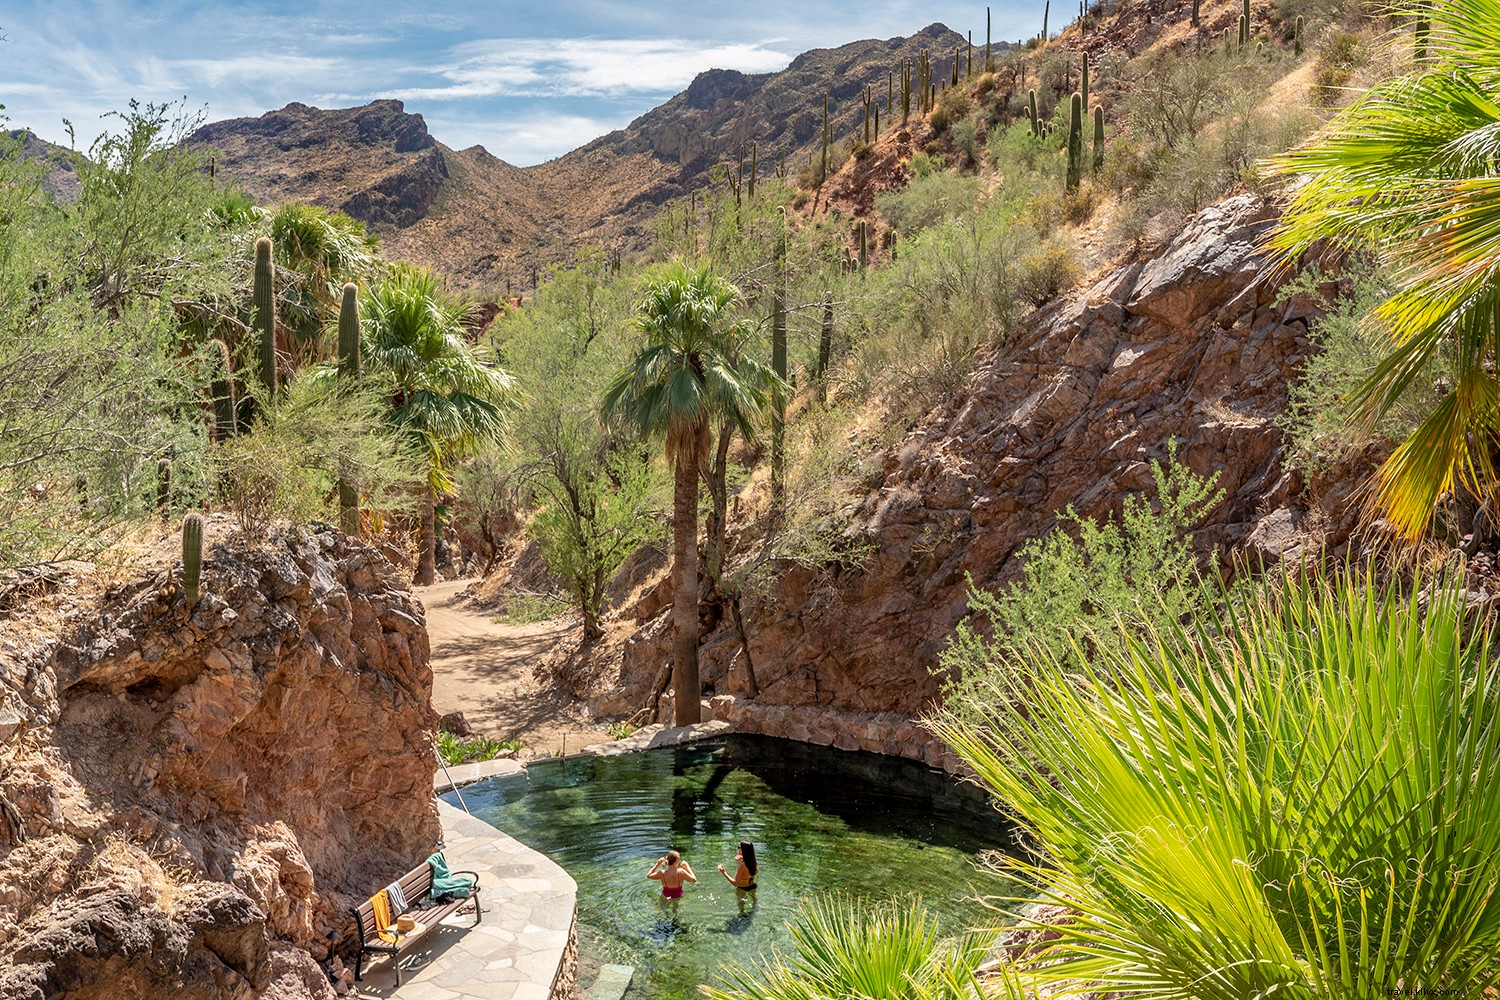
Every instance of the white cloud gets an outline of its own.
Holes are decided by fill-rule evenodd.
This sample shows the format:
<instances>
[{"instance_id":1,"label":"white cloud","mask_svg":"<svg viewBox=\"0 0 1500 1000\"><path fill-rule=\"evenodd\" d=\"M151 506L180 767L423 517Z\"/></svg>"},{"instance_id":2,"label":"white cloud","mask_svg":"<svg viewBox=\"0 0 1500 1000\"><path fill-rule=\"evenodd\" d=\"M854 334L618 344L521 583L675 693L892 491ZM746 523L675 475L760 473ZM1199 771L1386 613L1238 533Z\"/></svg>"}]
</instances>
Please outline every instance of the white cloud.
<instances>
[{"instance_id":1,"label":"white cloud","mask_svg":"<svg viewBox=\"0 0 1500 1000\"><path fill-rule=\"evenodd\" d=\"M481 122L426 116L430 132L451 148L460 148L481 144L490 153L513 165L529 166L557 156L619 127L624 123L586 116L548 113L524 118L508 118L503 123Z\"/></svg>"},{"instance_id":2,"label":"white cloud","mask_svg":"<svg viewBox=\"0 0 1500 1000\"><path fill-rule=\"evenodd\" d=\"M789 63L791 56L756 44L706 44L684 39L491 39L465 43L452 49L453 62L434 70L449 82L438 86L408 88L395 93L399 97L415 100L445 100L483 97L544 96L588 97L615 96L625 93L661 93L681 90L701 71L717 67L755 73L779 70Z\"/></svg>"}]
</instances>

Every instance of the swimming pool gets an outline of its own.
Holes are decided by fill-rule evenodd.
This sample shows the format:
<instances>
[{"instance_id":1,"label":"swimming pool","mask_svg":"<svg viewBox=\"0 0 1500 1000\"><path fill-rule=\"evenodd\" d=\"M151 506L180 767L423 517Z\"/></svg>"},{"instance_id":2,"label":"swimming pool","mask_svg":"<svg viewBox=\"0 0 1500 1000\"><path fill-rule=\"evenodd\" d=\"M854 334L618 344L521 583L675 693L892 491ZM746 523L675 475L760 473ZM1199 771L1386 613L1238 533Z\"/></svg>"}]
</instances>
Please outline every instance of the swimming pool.
<instances>
[{"instance_id":1,"label":"swimming pool","mask_svg":"<svg viewBox=\"0 0 1500 1000\"><path fill-rule=\"evenodd\" d=\"M686 1000L727 961L747 961L788 939L782 924L810 894L838 891L871 899L918 893L948 933L999 919L978 897L1003 893L1010 887L974 866L980 852L1010 847L1008 827L980 790L909 761L763 737L737 735L687 746L621 755L532 762L523 774L493 779L462 789L472 813L557 861L579 885L580 983L586 990L606 963L633 967L630 1000ZM659 885L644 878L650 866L671 847L681 851L700 877L678 905L662 903ZM714 868L722 862L733 875L735 848L741 839L755 843L761 868L754 897L738 894Z\"/></svg>"}]
</instances>

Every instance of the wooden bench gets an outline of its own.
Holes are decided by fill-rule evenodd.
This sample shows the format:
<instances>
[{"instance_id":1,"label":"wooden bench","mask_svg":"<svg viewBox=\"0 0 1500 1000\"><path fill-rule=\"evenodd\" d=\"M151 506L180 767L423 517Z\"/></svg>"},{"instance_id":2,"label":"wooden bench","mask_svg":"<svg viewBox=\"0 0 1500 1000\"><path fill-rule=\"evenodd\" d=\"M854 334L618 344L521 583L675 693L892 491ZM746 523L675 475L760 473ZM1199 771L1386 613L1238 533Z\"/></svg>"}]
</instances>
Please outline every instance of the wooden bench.
<instances>
[{"instance_id":1,"label":"wooden bench","mask_svg":"<svg viewBox=\"0 0 1500 1000\"><path fill-rule=\"evenodd\" d=\"M356 926L358 949L355 964L355 980L361 980L363 963L368 953L391 955L398 987L401 981L399 962L400 954L446 918L472 902L475 909L474 926L479 924L482 912L479 900L480 890L477 873L470 871L453 871L451 875L466 876L472 880L471 895L419 910L433 886L433 872L429 863L425 861L401 877L398 884L408 904L407 912L422 926L412 932L400 933L394 942L381 941L378 932L383 929L396 934L395 928L377 928L372 899L367 899L352 911Z\"/></svg>"}]
</instances>

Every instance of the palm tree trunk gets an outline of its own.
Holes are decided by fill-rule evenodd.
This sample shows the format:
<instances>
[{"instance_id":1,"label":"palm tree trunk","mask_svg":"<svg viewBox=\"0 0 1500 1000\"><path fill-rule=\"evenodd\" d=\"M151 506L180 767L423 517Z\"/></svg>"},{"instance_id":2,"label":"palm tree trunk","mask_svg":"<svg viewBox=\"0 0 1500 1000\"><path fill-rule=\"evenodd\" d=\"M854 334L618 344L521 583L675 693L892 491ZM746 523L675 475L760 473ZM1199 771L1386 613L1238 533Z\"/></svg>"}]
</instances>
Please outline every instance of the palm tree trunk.
<instances>
[{"instance_id":1,"label":"palm tree trunk","mask_svg":"<svg viewBox=\"0 0 1500 1000\"><path fill-rule=\"evenodd\" d=\"M697 534L698 475L694 456L679 453L674 464L674 537L673 544L674 570L673 623L674 627L673 674L676 726L691 725L701 721L698 651L699 640L698 611L699 600Z\"/></svg>"},{"instance_id":2,"label":"palm tree trunk","mask_svg":"<svg viewBox=\"0 0 1500 1000\"><path fill-rule=\"evenodd\" d=\"M435 494L430 482L425 488L422 507L419 544L420 546L418 568L415 583L422 586L431 585L435 579Z\"/></svg>"}]
</instances>

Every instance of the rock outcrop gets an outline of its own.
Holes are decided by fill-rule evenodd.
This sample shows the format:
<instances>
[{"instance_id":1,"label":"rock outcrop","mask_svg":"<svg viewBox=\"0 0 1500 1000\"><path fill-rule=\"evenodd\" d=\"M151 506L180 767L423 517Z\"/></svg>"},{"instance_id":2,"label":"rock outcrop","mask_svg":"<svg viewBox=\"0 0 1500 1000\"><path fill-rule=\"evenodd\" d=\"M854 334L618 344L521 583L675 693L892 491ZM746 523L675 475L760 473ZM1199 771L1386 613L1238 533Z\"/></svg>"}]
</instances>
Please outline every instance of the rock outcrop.
<instances>
[{"instance_id":1,"label":"rock outcrop","mask_svg":"<svg viewBox=\"0 0 1500 1000\"><path fill-rule=\"evenodd\" d=\"M858 505L856 528L873 553L863 569L822 571L786 565L767 594L744 601L745 638L727 624L706 637L701 658L705 687L723 697L716 710L742 727L802 737L810 721L845 712L854 722L836 731L844 741L884 749L893 743L885 731L860 735L877 712L908 718L929 708L941 685L931 671L966 606L967 580L992 589L1019 576L1018 549L1048 531L1069 504L1085 517L1117 514L1125 497L1151 488L1150 462L1166 460L1171 450L1201 476L1216 474L1225 496L1193 539L1200 548L1272 562L1289 554L1300 558L1346 542L1353 525L1343 503L1356 476L1311 482L1284 466L1285 447L1277 419L1284 409L1289 377L1308 348L1307 325L1319 310L1314 297L1288 297L1258 248L1275 215L1267 203L1244 195L1205 210L1154 260L1132 264L1034 316L1025 334L983 359L962 395L928 415L905 439L873 459L878 469ZM644 624L623 644L617 681L593 700L600 711L631 711L648 701L661 664L670 659L670 611L650 592L639 610ZM916 739L907 755L934 759L941 752ZM817 707L789 721L783 706Z\"/></svg>"},{"instance_id":2,"label":"rock outcrop","mask_svg":"<svg viewBox=\"0 0 1500 1000\"><path fill-rule=\"evenodd\" d=\"M0 699L17 719L0 746L0 886L0 996L16 1000L141 996L223 998L332 996L317 960L326 956L328 932L345 930L348 906L419 861L442 836L431 797L433 711L424 613L396 571L376 552L329 531L293 531L260 548L236 551L222 544L204 557L202 596L187 609L177 568L116 586L93 598L62 595L26 619L0 622ZM41 629L34 621L60 612L61 623ZM223 532L227 522L211 519L209 530Z\"/></svg>"}]
</instances>

